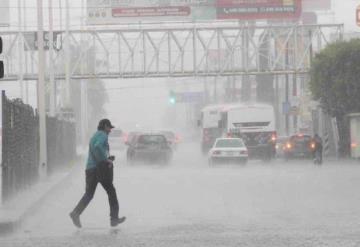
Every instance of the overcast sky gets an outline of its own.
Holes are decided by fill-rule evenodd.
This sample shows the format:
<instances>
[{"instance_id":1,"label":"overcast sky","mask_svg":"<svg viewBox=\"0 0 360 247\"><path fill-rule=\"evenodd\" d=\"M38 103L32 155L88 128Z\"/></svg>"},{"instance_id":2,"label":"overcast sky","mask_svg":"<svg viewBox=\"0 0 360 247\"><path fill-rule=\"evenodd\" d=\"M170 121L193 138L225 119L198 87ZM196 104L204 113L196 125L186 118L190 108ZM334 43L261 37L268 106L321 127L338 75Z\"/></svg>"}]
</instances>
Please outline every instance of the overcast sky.
<instances>
[{"instance_id":1,"label":"overcast sky","mask_svg":"<svg viewBox=\"0 0 360 247\"><path fill-rule=\"evenodd\" d=\"M333 0L332 3L332 10L335 14L335 22L338 23L344 23L345 25L345 30L347 31L351 31L360 32L360 28L356 24L356 17L355 13L357 6L359 6L360 5L360 1L358 0Z\"/></svg>"}]
</instances>

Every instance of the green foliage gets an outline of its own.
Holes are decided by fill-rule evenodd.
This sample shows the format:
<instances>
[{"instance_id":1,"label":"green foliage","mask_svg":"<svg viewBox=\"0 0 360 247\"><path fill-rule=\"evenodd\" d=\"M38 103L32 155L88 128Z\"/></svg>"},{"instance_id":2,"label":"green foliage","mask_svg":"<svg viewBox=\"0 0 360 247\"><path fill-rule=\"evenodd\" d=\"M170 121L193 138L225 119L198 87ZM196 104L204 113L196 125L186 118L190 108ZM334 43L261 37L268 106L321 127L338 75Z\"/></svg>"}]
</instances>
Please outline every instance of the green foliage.
<instances>
[{"instance_id":1,"label":"green foliage","mask_svg":"<svg viewBox=\"0 0 360 247\"><path fill-rule=\"evenodd\" d=\"M332 116L341 118L348 113L360 112L360 40L356 39L346 42L340 42L330 45L317 55L313 61L310 73L310 88L315 100L319 100L324 110Z\"/></svg>"},{"instance_id":2,"label":"green foliage","mask_svg":"<svg viewBox=\"0 0 360 247\"><path fill-rule=\"evenodd\" d=\"M310 72L310 89L313 95L314 99L319 101L324 111L333 117L336 117L338 122L340 138L340 153L348 156L350 148L349 125L347 121L346 115L350 113L360 112L360 39L355 39L347 42L340 42L330 45L318 54L313 61Z\"/></svg>"}]
</instances>

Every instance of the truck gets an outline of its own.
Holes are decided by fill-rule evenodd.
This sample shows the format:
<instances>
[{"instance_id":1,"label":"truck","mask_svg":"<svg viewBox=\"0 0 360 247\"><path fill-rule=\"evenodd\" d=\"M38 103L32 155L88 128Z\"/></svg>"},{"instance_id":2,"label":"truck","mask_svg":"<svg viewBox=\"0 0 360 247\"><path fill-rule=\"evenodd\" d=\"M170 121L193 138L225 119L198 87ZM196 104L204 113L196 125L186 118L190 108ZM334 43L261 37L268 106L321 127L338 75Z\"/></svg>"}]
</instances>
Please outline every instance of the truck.
<instances>
[{"instance_id":1,"label":"truck","mask_svg":"<svg viewBox=\"0 0 360 247\"><path fill-rule=\"evenodd\" d=\"M273 106L266 104L253 103L251 104L240 104L228 105L221 109L221 117L217 128L222 130L222 136L234 137L238 137L242 138L249 152L249 158L259 158L263 160L270 160L274 158L276 154L276 144L277 134L275 122L275 115Z\"/></svg>"}]
</instances>

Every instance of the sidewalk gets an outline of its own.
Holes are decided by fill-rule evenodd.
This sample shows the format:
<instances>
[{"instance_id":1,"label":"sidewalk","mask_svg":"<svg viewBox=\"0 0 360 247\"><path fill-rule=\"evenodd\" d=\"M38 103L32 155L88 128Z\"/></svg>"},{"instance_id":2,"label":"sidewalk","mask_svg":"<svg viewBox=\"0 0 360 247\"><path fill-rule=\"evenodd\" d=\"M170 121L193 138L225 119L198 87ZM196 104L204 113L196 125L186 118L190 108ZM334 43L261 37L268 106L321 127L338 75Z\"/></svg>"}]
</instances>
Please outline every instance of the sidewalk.
<instances>
[{"instance_id":1,"label":"sidewalk","mask_svg":"<svg viewBox=\"0 0 360 247\"><path fill-rule=\"evenodd\" d=\"M41 180L36 184L32 186L28 189L21 192L9 201L1 205L0 206L0 235L4 234L9 233L15 230L28 215L30 215L33 210L40 206L43 201L49 195L66 181L74 171L77 167L73 165L77 161L74 161L70 168L65 171L57 172L50 176Z\"/></svg>"}]
</instances>

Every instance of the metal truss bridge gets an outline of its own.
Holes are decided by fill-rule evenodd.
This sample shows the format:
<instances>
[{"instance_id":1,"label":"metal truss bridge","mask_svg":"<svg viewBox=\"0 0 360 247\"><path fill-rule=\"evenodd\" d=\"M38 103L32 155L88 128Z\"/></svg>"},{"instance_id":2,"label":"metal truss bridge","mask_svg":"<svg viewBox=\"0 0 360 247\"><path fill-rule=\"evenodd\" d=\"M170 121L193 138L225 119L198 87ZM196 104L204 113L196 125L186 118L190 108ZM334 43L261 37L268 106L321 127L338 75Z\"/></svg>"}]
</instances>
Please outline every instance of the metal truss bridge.
<instances>
[{"instance_id":1,"label":"metal truss bridge","mask_svg":"<svg viewBox=\"0 0 360 247\"><path fill-rule=\"evenodd\" d=\"M129 27L119 26L113 26L109 29L101 30L72 30L68 32L58 30L57 40L61 47L56 49L53 58L47 54L47 66L52 63L56 80L100 78L104 79L119 78L186 77L278 74L300 74L309 72L311 58L328 44L342 39L344 25L249 25L236 22L225 22L223 23L187 23L168 25L143 25ZM37 50L29 39L29 32L0 32L4 42L3 59L5 63L5 80L11 81L24 80L37 80L38 62Z\"/></svg>"}]
</instances>

